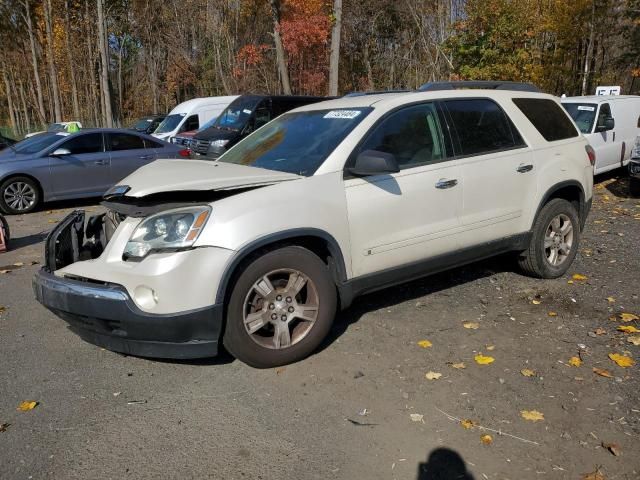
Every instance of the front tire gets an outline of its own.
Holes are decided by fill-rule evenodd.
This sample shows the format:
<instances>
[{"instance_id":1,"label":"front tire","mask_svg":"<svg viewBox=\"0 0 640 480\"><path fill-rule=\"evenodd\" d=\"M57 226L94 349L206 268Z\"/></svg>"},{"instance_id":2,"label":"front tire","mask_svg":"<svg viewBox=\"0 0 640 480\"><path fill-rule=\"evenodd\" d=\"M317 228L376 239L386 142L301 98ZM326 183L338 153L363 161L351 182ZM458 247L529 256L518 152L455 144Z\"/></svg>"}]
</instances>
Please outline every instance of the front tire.
<instances>
[{"instance_id":1,"label":"front tire","mask_svg":"<svg viewBox=\"0 0 640 480\"><path fill-rule=\"evenodd\" d=\"M269 368L291 363L305 358L316 349L329 332L335 315L337 302L336 289L327 266L318 256L303 247L287 246L266 253L254 259L237 278L228 303L226 325L223 341L225 347L234 357L255 368Z\"/></svg>"},{"instance_id":2,"label":"front tire","mask_svg":"<svg viewBox=\"0 0 640 480\"><path fill-rule=\"evenodd\" d=\"M534 277L548 279L557 278L565 274L572 263L578 251L581 234L578 214L574 206L566 200L557 198L549 201L540 211L534 223L531 241L529 247L520 254L519 261L520 268L527 274Z\"/></svg>"},{"instance_id":3,"label":"front tire","mask_svg":"<svg viewBox=\"0 0 640 480\"><path fill-rule=\"evenodd\" d=\"M1 215L0 216L0 229L2 229L3 239L4 239L5 247L8 248L8 246L10 238L10 230L9 225L6 219Z\"/></svg>"},{"instance_id":4,"label":"front tire","mask_svg":"<svg viewBox=\"0 0 640 480\"><path fill-rule=\"evenodd\" d=\"M10 178L4 181L0 186L0 210L7 214L15 215L29 213L37 207L40 201L40 190L37 184L31 178L19 176Z\"/></svg>"}]
</instances>

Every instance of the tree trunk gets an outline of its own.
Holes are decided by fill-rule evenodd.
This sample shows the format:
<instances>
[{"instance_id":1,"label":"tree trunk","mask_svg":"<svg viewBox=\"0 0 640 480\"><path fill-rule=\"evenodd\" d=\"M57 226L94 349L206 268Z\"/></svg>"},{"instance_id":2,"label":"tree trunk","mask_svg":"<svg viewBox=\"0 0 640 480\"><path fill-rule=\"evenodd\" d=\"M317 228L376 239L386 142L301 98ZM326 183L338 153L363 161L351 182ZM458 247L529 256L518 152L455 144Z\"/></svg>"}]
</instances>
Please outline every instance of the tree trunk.
<instances>
[{"instance_id":1,"label":"tree trunk","mask_svg":"<svg viewBox=\"0 0 640 480\"><path fill-rule=\"evenodd\" d=\"M44 12L47 43L47 53L50 79L52 90L52 94L54 106L54 118L56 122L62 121L62 114L60 100L60 95L57 77L57 73L54 58L53 38L52 19L51 17L52 13L51 0L46 0L44 7Z\"/></svg>"},{"instance_id":2,"label":"tree trunk","mask_svg":"<svg viewBox=\"0 0 640 480\"><path fill-rule=\"evenodd\" d=\"M77 84L75 72L75 66L73 61L70 38L69 4L69 0L65 0L65 43L70 75L72 95L73 120L80 121L80 116Z\"/></svg>"},{"instance_id":3,"label":"tree trunk","mask_svg":"<svg viewBox=\"0 0 640 480\"><path fill-rule=\"evenodd\" d=\"M20 97L24 118L24 132L28 131L31 127L31 122L29 112L26 101L26 97L24 91L24 87L21 79L19 82L19 89Z\"/></svg>"},{"instance_id":4,"label":"tree trunk","mask_svg":"<svg viewBox=\"0 0 640 480\"><path fill-rule=\"evenodd\" d=\"M15 136L18 133L17 130L16 118L14 114L14 109L11 91L10 90L10 83L8 78L6 69L2 69L3 80L5 84L5 88L8 105L8 108L10 116L11 128Z\"/></svg>"},{"instance_id":5,"label":"tree trunk","mask_svg":"<svg viewBox=\"0 0 640 480\"><path fill-rule=\"evenodd\" d=\"M104 0L97 0L97 10L98 38L99 52L101 64L100 75L100 80L102 92L102 96L104 107L104 126L108 128L113 128L113 119L111 103L111 98L108 75L109 73L107 51L104 12Z\"/></svg>"},{"instance_id":6,"label":"tree trunk","mask_svg":"<svg viewBox=\"0 0 640 480\"><path fill-rule=\"evenodd\" d=\"M333 14L334 20L332 31L330 53L329 80L329 89L328 94L331 96L338 96L339 74L340 52L341 26L342 26L342 0L334 0Z\"/></svg>"},{"instance_id":7,"label":"tree trunk","mask_svg":"<svg viewBox=\"0 0 640 480\"><path fill-rule=\"evenodd\" d=\"M283 45L279 30L280 20L281 15L280 12L280 0L270 0L270 4L271 8L274 27L273 35L276 53L277 65L283 93L286 95L291 95L291 90L287 62Z\"/></svg>"},{"instance_id":8,"label":"tree trunk","mask_svg":"<svg viewBox=\"0 0 640 480\"><path fill-rule=\"evenodd\" d=\"M29 4L29 0L24 0L25 14L24 18L26 23L29 37L31 54L31 60L33 71L36 88L37 102L37 112L39 116L39 119L42 124L46 124L46 114L44 104L42 86L38 70L38 60L33 29Z\"/></svg>"},{"instance_id":9,"label":"tree trunk","mask_svg":"<svg viewBox=\"0 0 640 480\"><path fill-rule=\"evenodd\" d=\"M585 97L587 90L588 79L589 73L589 69L592 53L594 39L595 21L595 0L592 0L592 9L590 25L590 32L587 49L586 50L584 60L584 66L582 84L581 95Z\"/></svg>"}]
</instances>

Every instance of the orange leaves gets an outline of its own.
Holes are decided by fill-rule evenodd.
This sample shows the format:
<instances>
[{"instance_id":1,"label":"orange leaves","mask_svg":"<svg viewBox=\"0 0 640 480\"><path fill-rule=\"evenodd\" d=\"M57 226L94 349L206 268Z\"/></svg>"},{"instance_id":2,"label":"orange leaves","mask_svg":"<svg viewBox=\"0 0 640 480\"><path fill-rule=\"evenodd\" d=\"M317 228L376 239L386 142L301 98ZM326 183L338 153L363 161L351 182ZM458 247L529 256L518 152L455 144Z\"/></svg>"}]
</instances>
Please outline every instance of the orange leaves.
<instances>
[{"instance_id":1,"label":"orange leaves","mask_svg":"<svg viewBox=\"0 0 640 480\"><path fill-rule=\"evenodd\" d=\"M39 404L37 403L39 402L29 400L21 402L17 408L17 410L24 412L32 410Z\"/></svg>"},{"instance_id":2,"label":"orange leaves","mask_svg":"<svg viewBox=\"0 0 640 480\"><path fill-rule=\"evenodd\" d=\"M523 418L530 421L540 421L544 420L544 414L536 410L526 411L528 410L522 410L521 413L522 418Z\"/></svg>"},{"instance_id":3,"label":"orange leaves","mask_svg":"<svg viewBox=\"0 0 640 480\"><path fill-rule=\"evenodd\" d=\"M432 343L428 340L424 339L417 342L418 345L423 348L428 348L432 347Z\"/></svg>"},{"instance_id":4,"label":"orange leaves","mask_svg":"<svg viewBox=\"0 0 640 480\"><path fill-rule=\"evenodd\" d=\"M598 375L604 377L608 378L612 378L613 377L611 373L607 370L595 367L593 367L593 372Z\"/></svg>"},{"instance_id":5,"label":"orange leaves","mask_svg":"<svg viewBox=\"0 0 640 480\"><path fill-rule=\"evenodd\" d=\"M630 357L616 353L609 353L608 356L611 360L615 362L618 366L625 368L635 365L635 361Z\"/></svg>"},{"instance_id":6,"label":"orange leaves","mask_svg":"<svg viewBox=\"0 0 640 480\"><path fill-rule=\"evenodd\" d=\"M478 365L487 365L492 363L496 360L493 357L489 356L485 356L480 353L474 357L474 359Z\"/></svg>"},{"instance_id":7,"label":"orange leaves","mask_svg":"<svg viewBox=\"0 0 640 480\"><path fill-rule=\"evenodd\" d=\"M575 357L571 357L568 362L570 366L578 367L582 365L582 361L579 357L573 356Z\"/></svg>"}]
</instances>

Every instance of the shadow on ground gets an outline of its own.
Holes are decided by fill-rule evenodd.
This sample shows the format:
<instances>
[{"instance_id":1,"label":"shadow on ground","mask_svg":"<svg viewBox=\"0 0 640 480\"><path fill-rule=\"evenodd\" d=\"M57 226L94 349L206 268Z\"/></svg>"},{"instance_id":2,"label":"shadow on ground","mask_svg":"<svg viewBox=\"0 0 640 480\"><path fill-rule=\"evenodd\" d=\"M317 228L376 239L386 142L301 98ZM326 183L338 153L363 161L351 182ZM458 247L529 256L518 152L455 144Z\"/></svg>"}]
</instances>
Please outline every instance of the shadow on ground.
<instances>
[{"instance_id":1,"label":"shadow on ground","mask_svg":"<svg viewBox=\"0 0 640 480\"><path fill-rule=\"evenodd\" d=\"M456 451L446 448L439 448L432 451L428 457L426 462L422 462L418 465L417 480L474 480L473 475L467 471L465 463L461 456Z\"/></svg>"}]
</instances>

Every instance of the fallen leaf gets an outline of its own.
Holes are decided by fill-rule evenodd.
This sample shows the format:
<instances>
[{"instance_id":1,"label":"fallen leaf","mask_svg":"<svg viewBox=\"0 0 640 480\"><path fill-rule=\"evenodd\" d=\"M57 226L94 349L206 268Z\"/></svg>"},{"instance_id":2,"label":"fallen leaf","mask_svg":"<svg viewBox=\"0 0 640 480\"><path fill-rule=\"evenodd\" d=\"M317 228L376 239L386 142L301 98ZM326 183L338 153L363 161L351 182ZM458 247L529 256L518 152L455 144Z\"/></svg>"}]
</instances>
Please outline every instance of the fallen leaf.
<instances>
[{"instance_id":1,"label":"fallen leaf","mask_svg":"<svg viewBox=\"0 0 640 480\"><path fill-rule=\"evenodd\" d=\"M275 370L276 375L280 375L282 373L286 370L286 367L280 367Z\"/></svg>"},{"instance_id":2,"label":"fallen leaf","mask_svg":"<svg viewBox=\"0 0 640 480\"><path fill-rule=\"evenodd\" d=\"M549 311L548 314L549 317L557 317L558 314L557 313L553 311Z\"/></svg>"},{"instance_id":3,"label":"fallen leaf","mask_svg":"<svg viewBox=\"0 0 640 480\"><path fill-rule=\"evenodd\" d=\"M567 284L574 284L574 281L573 280L569 280L568 282L567 280Z\"/></svg>"},{"instance_id":4,"label":"fallen leaf","mask_svg":"<svg viewBox=\"0 0 640 480\"><path fill-rule=\"evenodd\" d=\"M544 420L544 414L536 410L526 411L528 410L522 410L521 413L522 418L532 421L540 421Z\"/></svg>"},{"instance_id":5,"label":"fallen leaf","mask_svg":"<svg viewBox=\"0 0 640 480\"><path fill-rule=\"evenodd\" d=\"M535 305L540 305L542 302L541 301L537 299L533 299L531 303Z\"/></svg>"},{"instance_id":6,"label":"fallen leaf","mask_svg":"<svg viewBox=\"0 0 640 480\"><path fill-rule=\"evenodd\" d=\"M579 274L574 274L572 277L573 280L578 281L585 281L589 278L585 275Z\"/></svg>"},{"instance_id":7,"label":"fallen leaf","mask_svg":"<svg viewBox=\"0 0 640 480\"><path fill-rule=\"evenodd\" d=\"M593 367L593 372L600 376L608 378L612 378L613 377L611 373L608 371L607 370L595 367Z\"/></svg>"},{"instance_id":8,"label":"fallen leaf","mask_svg":"<svg viewBox=\"0 0 640 480\"><path fill-rule=\"evenodd\" d=\"M22 402L21 402L17 409L24 412L32 410L38 405L38 401L24 401Z\"/></svg>"},{"instance_id":9,"label":"fallen leaf","mask_svg":"<svg viewBox=\"0 0 640 480\"><path fill-rule=\"evenodd\" d=\"M0 305L0 313L1 313L7 309L7 307L3 306Z\"/></svg>"},{"instance_id":10,"label":"fallen leaf","mask_svg":"<svg viewBox=\"0 0 640 480\"><path fill-rule=\"evenodd\" d=\"M620 313L619 315L621 320L624 322L635 321L640 319L637 315L630 313Z\"/></svg>"},{"instance_id":11,"label":"fallen leaf","mask_svg":"<svg viewBox=\"0 0 640 480\"><path fill-rule=\"evenodd\" d=\"M607 356L612 360L619 366L625 368L635 365L635 361L630 357L622 355L616 353L614 354L611 353Z\"/></svg>"},{"instance_id":12,"label":"fallen leaf","mask_svg":"<svg viewBox=\"0 0 640 480\"><path fill-rule=\"evenodd\" d=\"M486 345L486 349L489 351L491 351L495 350L495 345Z\"/></svg>"},{"instance_id":13,"label":"fallen leaf","mask_svg":"<svg viewBox=\"0 0 640 480\"><path fill-rule=\"evenodd\" d=\"M432 346L432 343L428 340L425 339L418 342L417 343L420 347L424 348L428 348Z\"/></svg>"},{"instance_id":14,"label":"fallen leaf","mask_svg":"<svg viewBox=\"0 0 640 480\"><path fill-rule=\"evenodd\" d=\"M640 336L631 336L627 337L627 342L631 343L636 346L640 346Z\"/></svg>"},{"instance_id":15,"label":"fallen leaf","mask_svg":"<svg viewBox=\"0 0 640 480\"><path fill-rule=\"evenodd\" d=\"M479 328L479 323L475 322L464 322L463 325L464 328L468 329L472 329L474 330Z\"/></svg>"},{"instance_id":16,"label":"fallen leaf","mask_svg":"<svg viewBox=\"0 0 640 480\"><path fill-rule=\"evenodd\" d=\"M577 367L581 366L582 362L582 360L578 357L574 357L571 357L568 362L571 366Z\"/></svg>"},{"instance_id":17,"label":"fallen leaf","mask_svg":"<svg viewBox=\"0 0 640 480\"><path fill-rule=\"evenodd\" d=\"M424 415L422 414L412 413L414 414L410 414L410 419L414 422L420 422L424 423L424 421L423 419Z\"/></svg>"},{"instance_id":18,"label":"fallen leaf","mask_svg":"<svg viewBox=\"0 0 640 480\"><path fill-rule=\"evenodd\" d=\"M457 369L465 369L466 367L463 361L459 363L455 363L451 364L451 367Z\"/></svg>"},{"instance_id":19,"label":"fallen leaf","mask_svg":"<svg viewBox=\"0 0 640 480\"><path fill-rule=\"evenodd\" d=\"M610 296L609 298L608 296L606 300L610 303L614 303L615 302L615 298Z\"/></svg>"},{"instance_id":20,"label":"fallen leaf","mask_svg":"<svg viewBox=\"0 0 640 480\"><path fill-rule=\"evenodd\" d=\"M604 476L600 471L598 467L593 473L584 474L581 478L581 480L606 480Z\"/></svg>"},{"instance_id":21,"label":"fallen leaf","mask_svg":"<svg viewBox=\"0 0 640 480\"><path fill-rule=\"evenodd\" d=\"M481 354L477 354L474 358L476 362L477 363L481 365L486 365L491 363L495 360L493 357L489 356L485 356Z\"/></svg>"},{"instance_id":22,"label":"fallen leaf","mask_svg":"<svg viewBox=\"0 0 640 480\"><path fill-rule=\"evenodd\" d=\"M10 425L9 423L0 423L0 432L5 432Z\"/></svg>"},{"instance_id":23,"label":"fallen leaf","mask_svg":"<svg viewBox=\"0 0 640 480\"><path fill-rule=\"evenodd\" d=\"M15 267L20 267L24 266L24 263L22 262L17 262L12 265Z\"/></svg>"},{"instance_id":24,"label":"fallen leaf","mask_svg":"<svg viewBox=\"0 0 640 480\"><path fill-rule=\"evenodd\" d=\"M619 456L621 452L621 449L619 445L615 443L608 443L602 442L602 447L606 449L615 456Z\"/></svg>"},{"instance_id":25,"label":"fallen leaf","mask_svg":"<svg viewBox=\"0 0 640 480\"><path fill-rule=\"evenodd\" d=\"M442 374L437 372L429 371L429 372L425 374L425 378L429 380L436 380L440 378L441 378Z\"/></svg>"},{"instance_id":26,"label":"fallen leaf","mask_svg":"<svg viewBox=\"0 0 640 480\"><path fill-rule=\"evenodd\" d=\"M465 428L466 429L471 429L476 426L475 422L470 419L464 419L460 421L461 426Z\"/></svg>"},{"instance_id":27,"label":"fallen leaf","mask_svg":"<svg viewBox=\"0 0 640 480\"><path fill-rule=\"evenodd\" d=\"M483 444L488 445L492 444L493 440L490 434L485 434L481 436L480 439Z\"/></svg>"},{"instance_id":28,"label":"fallen leaf","mask_svg":"<svg viewBox=\"0 0 640 480\"><path fill-rule=\"evenodd\" d=\"M639 333L640 331L640 330L635 327L631 325L622 325L617 327L617 330L626 333Z\"/></svg>"},{"instance_id":29,"label":"fallen leaf","mask_svg":"<svg viewBox=\"0 0 640 480\"><path fill-rule=\"evenodd\" d=\"M607 333L606 330L600 327L593 332L597 335L605 335Z\"/></svg>"},{"instance_id":30,"label":"fallen leaf","mask_svg":"<svg viewBox=\"0 0 640 480\"><path fill-rule=\"evenodd\" d=\"M520 371L521 374L526 377L531 377L536 375L535 371L525 368Z\"/></svg>"}]
</instances>

